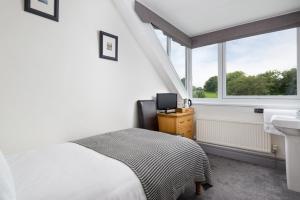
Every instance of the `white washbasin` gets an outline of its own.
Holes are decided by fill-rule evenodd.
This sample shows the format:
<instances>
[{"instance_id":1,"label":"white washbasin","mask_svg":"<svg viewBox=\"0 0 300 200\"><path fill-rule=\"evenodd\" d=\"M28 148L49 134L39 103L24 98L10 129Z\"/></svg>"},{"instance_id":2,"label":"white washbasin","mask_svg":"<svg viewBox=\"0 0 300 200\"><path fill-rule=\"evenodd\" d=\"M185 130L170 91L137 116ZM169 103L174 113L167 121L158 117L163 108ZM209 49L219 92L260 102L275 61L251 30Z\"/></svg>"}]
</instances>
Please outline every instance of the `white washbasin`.
<instances>
[{"instance_id":1,"label":"white washbasin","mask_svg":"<svg viewBox=\"0 0 300 200\"><path fill-rule=\"evenodd\" d=\"M273 115L271 119L271 121L274 127L280 131L285 135L286 149L286 165L287 181L288 189L298 192L300 192L300 161L299 157L300 153L300 121L299 110L296 115L293 116L289 115Z\"/></svg>"},{"instance_id":2,"label":"white washbasin","mask_svg":"<svg viewBox=\"0 0 300 200\"><path fill-rule=\"evenodd\" d=\"M298 116L293 116L277 115L273 115L271 119L271 121L275 128L282 132L283 134L291 136L300 136L300 117Z\"/></svg>"}]
</instances>

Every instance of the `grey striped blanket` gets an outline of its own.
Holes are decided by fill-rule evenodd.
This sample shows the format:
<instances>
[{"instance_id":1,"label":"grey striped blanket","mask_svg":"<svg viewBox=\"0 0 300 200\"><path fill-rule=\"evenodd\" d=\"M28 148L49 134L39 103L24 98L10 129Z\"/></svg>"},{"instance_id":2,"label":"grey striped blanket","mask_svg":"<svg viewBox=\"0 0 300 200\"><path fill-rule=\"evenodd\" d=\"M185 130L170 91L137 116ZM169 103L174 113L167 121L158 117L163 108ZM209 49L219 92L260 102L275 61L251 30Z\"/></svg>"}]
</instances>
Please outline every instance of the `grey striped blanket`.
<instances>
[{"instance_id":1,"label":"grey striped blanket","mask_svg":"<svg viewBox=\"0 0 300 200\"><path fill-rule=\"evenodd\" d=\"M129 166L139 179L143 187L146 196L148 200L175 200L183 193L186 186L196 181L205 184L211 184L210 179L211 173L208 158L200 146L192 140L185 138L148 130L133 128L95 136L75 141L78 144L91 149L99 153L120 161Z\"/></svg>"}]
</instances>

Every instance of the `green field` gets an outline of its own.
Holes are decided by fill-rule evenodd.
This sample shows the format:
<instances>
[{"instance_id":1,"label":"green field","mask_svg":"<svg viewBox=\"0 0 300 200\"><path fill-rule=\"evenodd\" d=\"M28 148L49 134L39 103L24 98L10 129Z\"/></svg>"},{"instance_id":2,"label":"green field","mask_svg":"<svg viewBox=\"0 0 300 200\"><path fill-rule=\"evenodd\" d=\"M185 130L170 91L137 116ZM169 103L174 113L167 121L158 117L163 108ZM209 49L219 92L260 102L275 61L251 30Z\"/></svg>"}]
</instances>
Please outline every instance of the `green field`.
<instances>
[{"instance_id":1,"label":"green field","mask_svg":"<svg viewBox=\"0 0 300 200\"><path fill-rule=\"evenodd\" d=\"M205 90L204 94L205 92L205 98L217 98L217 93L213 92L206 92Z\"/></svg>"}]
</instances>

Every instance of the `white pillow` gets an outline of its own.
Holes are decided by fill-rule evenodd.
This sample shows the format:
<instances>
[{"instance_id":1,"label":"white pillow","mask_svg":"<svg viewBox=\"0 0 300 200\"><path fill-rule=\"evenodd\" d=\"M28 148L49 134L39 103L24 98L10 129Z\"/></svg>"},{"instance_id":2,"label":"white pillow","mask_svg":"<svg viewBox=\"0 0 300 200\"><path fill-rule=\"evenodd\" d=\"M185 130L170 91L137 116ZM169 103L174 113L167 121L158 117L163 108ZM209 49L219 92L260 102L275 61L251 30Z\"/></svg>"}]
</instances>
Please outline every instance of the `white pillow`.
<instances>
[{"instance_id":1,"label":"white pillow","mask_svg":"<svg viewBox=\"0 0 300 200\"><path fill-rule=\"evenodd\" d=\"M13 177L11 173L11 171L5 159L4 155L3 155L0 150L0 200L16 200L16 195L14 182Z\"/></svg>"}]
</instances>

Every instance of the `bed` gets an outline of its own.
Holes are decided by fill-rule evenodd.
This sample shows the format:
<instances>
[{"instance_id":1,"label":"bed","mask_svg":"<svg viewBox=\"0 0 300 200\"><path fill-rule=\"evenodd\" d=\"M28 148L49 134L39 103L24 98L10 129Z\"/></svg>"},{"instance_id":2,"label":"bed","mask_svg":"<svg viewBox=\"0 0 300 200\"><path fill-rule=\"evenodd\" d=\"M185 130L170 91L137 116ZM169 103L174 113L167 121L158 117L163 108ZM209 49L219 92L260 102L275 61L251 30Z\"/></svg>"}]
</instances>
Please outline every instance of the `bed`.
<instances>
[{"instance_id":1,"label":"bed","mask_svg":"<svg viewBox=\"0 0 300 200\"><path fill-rule=\"evenodd\" d=\"M207 187L211 186L209 162L205 154L199 145L189 139L157 132L140 129L128 129L91 137L67 143L54 145L46 148L27 152L7 157L7 161L13 175L16 191L17 200L93 200L97 199L110 200L147 200L162 200L177 199L180 194L183 193L186 185L196 181L197 186L203 185ZM202 155L193 155L194 152Z\"/></svg>"}]
</instances>

